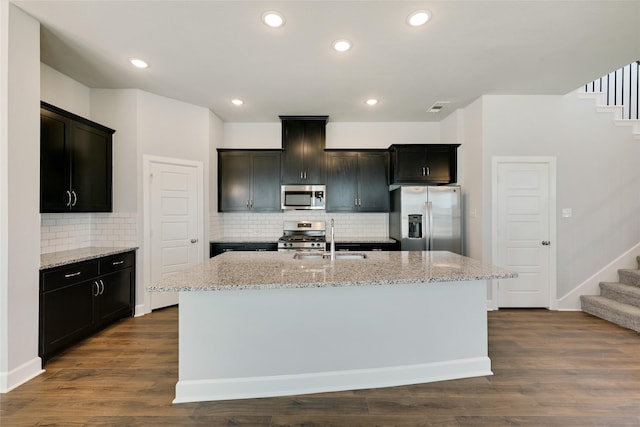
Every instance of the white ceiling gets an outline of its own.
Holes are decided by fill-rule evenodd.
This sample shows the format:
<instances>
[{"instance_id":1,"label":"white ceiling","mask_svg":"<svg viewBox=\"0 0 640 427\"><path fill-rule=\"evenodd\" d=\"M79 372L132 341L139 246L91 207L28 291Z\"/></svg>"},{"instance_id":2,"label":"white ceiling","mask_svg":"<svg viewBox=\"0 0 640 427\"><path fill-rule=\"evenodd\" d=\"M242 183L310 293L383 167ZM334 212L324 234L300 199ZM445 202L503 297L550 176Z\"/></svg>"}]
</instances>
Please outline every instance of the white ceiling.
<instances>
[{"instance_id":1,"label":"white ceiling","mask_svg":"<svg viewBox=\"0 0 640 427\"><path fill-rule=\"evenodd\" d=\"M640 59L640 1L455 1L53 1L12 1L42 23L41 61L91 88L135 88L206 107L226 122L278 122L278 115L329 115L331 121L437 121L483 94L564 94L614 69ZM404 22L410 11L428 8L433 18L422 28L411 28ZM286 16L286 26L274 30L261 23L260 17L265 10L277 10ZM340 38L350 38L355 46L345 54L332 51L331 42ZM126 61L130 57L142 57L152 65L148 70L136 70ZM451 102L440 114L425 112L436 101ZM363 103L369 97L379 98L379 104L372 108ZM242 98L246 104L238 108L230 104L232 98Z\"/></svg>"}]
</instances>

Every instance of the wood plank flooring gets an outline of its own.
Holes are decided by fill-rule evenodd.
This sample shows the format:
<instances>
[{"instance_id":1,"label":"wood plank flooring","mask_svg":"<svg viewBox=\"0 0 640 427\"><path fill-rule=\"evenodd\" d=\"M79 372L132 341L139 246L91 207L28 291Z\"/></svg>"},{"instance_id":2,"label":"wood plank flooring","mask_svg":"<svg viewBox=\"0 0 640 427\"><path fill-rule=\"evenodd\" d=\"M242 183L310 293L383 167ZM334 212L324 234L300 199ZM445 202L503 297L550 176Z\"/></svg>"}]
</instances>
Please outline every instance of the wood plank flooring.
<instances>
[{"instance_id":1,"label":"wood plank flooring","mask_svg":"<svg viewBox=\"0 0 640 427\"><path fill-rule=\"evenodd\" d=\"M555 312L544 310L502 310L489 313L489 348L494 376L399 387L285 397L230 401L172 404L177 376L178 343L177 308L171 307L143 317L124 320L47 363L46 373L6 394L0 394L0 426L254 426L259 427L312 426L492 426L640 426L640 335L580 312Z\"/></svg>"}]
</instances>

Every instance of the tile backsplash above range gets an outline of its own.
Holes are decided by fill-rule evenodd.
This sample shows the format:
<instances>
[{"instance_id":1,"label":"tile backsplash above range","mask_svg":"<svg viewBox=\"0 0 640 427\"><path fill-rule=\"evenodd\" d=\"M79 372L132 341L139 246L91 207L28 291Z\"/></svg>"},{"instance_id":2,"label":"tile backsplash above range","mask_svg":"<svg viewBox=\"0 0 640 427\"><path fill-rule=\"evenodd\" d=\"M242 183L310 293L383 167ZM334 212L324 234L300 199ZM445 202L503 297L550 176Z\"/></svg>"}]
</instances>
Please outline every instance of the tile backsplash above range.
<instances>
[{"instance_id":1,"label":"tile backsplash above range","mask_svg":"<svg viewBox=\"0 0 640 427\"><path fill-rule=\"evenodd\" d=\"M388 226L388 213L328 213L324 211L306 211L289 211L274 213L210 213L210 240L215 241L270 241L275 242L283 234L283 221L299 220L322 221L328 222L333 218L335 222L335 233L337 241L356 240L385 240L389 239Z\"/></svg>"}]
</instances>

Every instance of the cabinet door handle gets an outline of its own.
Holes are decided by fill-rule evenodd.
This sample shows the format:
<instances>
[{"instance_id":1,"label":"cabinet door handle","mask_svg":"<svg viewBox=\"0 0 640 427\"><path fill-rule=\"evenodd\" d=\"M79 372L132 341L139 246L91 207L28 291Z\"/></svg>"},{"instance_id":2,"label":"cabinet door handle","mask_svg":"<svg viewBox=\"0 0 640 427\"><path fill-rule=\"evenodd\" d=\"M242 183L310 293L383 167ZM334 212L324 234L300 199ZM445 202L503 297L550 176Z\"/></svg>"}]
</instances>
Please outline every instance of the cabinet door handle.
<instances>
[{"instance_id":1,"label":"cabinet door handle","mask_svg":"<svg viewBox=\"0 0 640 427\"><path fill-rule=\"evenodd\" d=\"M249 208L250 208L250 200L247 200L246 207Z\"/></svg>"},{"instance_id":2,"label":"cabinet door handle","mask_svg":"<svg viewBox=\"0 0 640 427\"><path fill-rule=\"evenodd\" d=\"M77 202L77 195L74 189L71 193L73 194L73 201L71 205L72 207L76 207L75 206Z\"/></svg>"},{"instance_id":3,"label":"cabinet door handle","mask_svg":"<svg viewBox=\"0 0 640 427\"><path fill-rule=\"evenodd\" d=\"M126 261L122 260L120 261L116 261L112 263L113 266L120 265L124 263Z\"/></svg>"},{"instance_id":4,"label":"cabinet door handle","mask_svg":"<svg viewBox=\"0 0 640 427\"><path fill-rule=\"evenodd\" d=\"M303 173L304 172L300 171L300 178L302 181L303 177Z\"/></svg>"},{"instance_id":5,"label":"cabinet door handle","mask_svg":"<svg viewBox=\"0 0 640 427\"><path fill-rule=\"evenodd\" d=\"M96 297L100 294L100 286L98 282L99 281L94 281L94 282L96 289L96 290L93 296Z\"/></svg>"},{"instance_id":6,"label":"cabinet door handle","mask_svg":"<svg viewBox=\"0 0 640 427\"><path fill-rule=\"evenodd\" d=\"M67 278L75 277L81 275L81 272L80 271L78 272L66 274L65 275L64 277Z\"/></svg>"},{"instance_id":7,"label":"cabinet door handle","mask_svg":"<svg viewBox=\"0 0 640 427\"><path fill-rule=\"evenodd\" d=\"M252 198L249 202L249 208L252 209L253 207L253 202Z\"/></svg>"},{"instance_id":8,"label":"cabinet door handle","mask_svg":"<svg viewBox=\"0 0 640 427\"><path fill-rule=\"evenodd\" d=\"M426 174L426 168L424 167L422 167L422 176L425 176Z\"/></svg>"},{"instance_id":9,"label":"cabinet door handle","mask_svg":"<svg viewBox=\"0 0 640 427\"><path fill-rule=\"evenodd\" d=\"M72 198L71 191L68 190L66 191L67 195L67 201L66 206L70 207L71 206L71 202Z\"/></svg>"},{"instance_id":10,"label":"cabinet door handle","mask_svg":"<svg viewBox=\"0 0 640 427\"><path fill-rule=\"evenodd\" d=\"M358 200L356 197L354 200L354 204L357 208L358 204Z\"/></svg>"},{"instance_id":11,"label":"cabinet door handle","mask_svg":"<svg viewBox=\"0 0 640 427\"><path fill-rule=\"evenodd\" d=\"M100 279L99 281L101 285L100 295L102 295L104 292L105 287L103 281Z\"/></svg>"},{"instance_id":12,"label":"cabinet door handle","mask_svg":"<svg viewBox=\"0 0 640 427\"><path fill-rule=\"evenodd\" d=\"M430 174L430 168L428 167L427 166L426 171L427 176L431 175Z\"/></svg>"},{"instance_id":13,"label":"cabinet door handle","mask_svg":"<svg viewBox=\"0 0 640 427\"><path fill-rule=\"evenodd\" d=\"M307 173L305 170L304 175L304 180L308 179L307 178Z\"/></svg>"}]
</instances>

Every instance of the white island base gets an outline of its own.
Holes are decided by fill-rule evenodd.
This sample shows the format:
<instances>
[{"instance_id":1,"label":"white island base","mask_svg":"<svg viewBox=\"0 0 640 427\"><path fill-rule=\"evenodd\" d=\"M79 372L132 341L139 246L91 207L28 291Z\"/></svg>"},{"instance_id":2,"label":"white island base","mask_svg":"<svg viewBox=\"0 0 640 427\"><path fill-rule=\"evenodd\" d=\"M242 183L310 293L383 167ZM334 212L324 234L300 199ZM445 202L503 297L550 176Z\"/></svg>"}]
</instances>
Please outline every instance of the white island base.
<instances>
[{"instance_id":1,"label":"white island base","mask_svg":"<svg viewBox=\"0 0 640 427\"><path fill-rule=\"evenodd\" d=\"M232 291L180 291L179 310L179 376L174 403L251 398L384 387L492 375L487 341L486 280L384 285L377 284L341 287L318 287Z\"/></svg>"}]
</instances>

